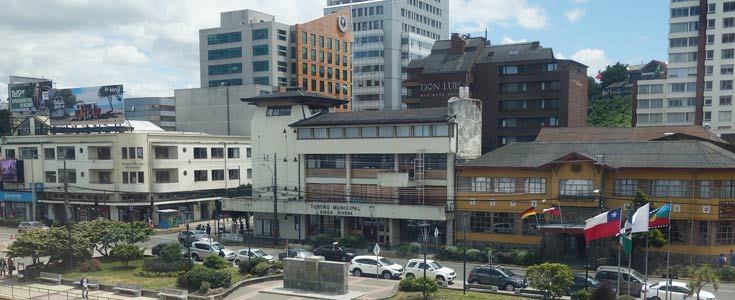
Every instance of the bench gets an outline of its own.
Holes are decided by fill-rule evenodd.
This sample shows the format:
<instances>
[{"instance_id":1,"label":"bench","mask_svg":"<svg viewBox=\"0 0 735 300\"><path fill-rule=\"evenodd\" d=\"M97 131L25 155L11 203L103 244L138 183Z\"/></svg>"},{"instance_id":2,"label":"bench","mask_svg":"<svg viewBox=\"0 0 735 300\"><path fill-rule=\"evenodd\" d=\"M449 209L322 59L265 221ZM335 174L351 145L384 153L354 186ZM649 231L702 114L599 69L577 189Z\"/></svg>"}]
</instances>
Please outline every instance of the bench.
<instances>
[{"instance_id":1,"label":"bench","mask_svg":"<svg viewBox=\"0 0 735 300\"><path fill-rule=\"evenodd\" d=\"M142 288L141 285L133 284L129 284L118 282L114 288L113 286L113 291L116 295L121 293L123 292L132 294L136 296L140 297L142 292Z\"/></svg>"},{"instance_id":2,"label":"bench","mask_svg":"<svg viewBox=\"0 0 735 300\"><path fill-rule=\"evenodd\" d=\"M95 279L93 279L87 278L88 282L87 285L89 289L92 289L99 290L99 280ZM79 286L81 289L81 287L80 283L81 279L74 282L75 287L76 286Z\"/></svg>"},{"instance_id":3,"label":"bench","mask_svg":"<svg viewBox=\"0 0 735 300\"><path fill-rule=\"evenodd\" d=\"M45 272L41 272L38 278L39 281L46 281L53 282L57 284L61 284L62 275L60 274L51 273Z\"/></svg>"},{"instance_id":4,"label":"bench","mask_svg":"<svg viewBox=\"0 0 735 300\"><path fill-rule=\"evenodd\" d=\"M175 298L183 300L187 300L188 298L188 292L187 290L183 290L168 288L162 288L161 292L157 294L159 298L159 299L164 300L168 298Z\"/></svg>"}]
</instances>

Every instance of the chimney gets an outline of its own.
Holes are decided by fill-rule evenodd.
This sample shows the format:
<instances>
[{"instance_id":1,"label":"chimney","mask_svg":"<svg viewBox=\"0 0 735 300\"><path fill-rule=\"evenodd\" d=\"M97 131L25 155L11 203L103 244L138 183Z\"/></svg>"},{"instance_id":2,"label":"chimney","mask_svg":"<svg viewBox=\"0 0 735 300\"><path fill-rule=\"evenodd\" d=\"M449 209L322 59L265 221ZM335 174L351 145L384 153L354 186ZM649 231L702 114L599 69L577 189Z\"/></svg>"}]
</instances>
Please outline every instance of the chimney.
<instances>
[{"instance_id":1,"label":"chimney","mask_svg":"<svg viewBox=\"0 0 735 300\"><path fill-rule=\"evenodd\" d=\"M459 89L459 98L462 99L468 99L469 97L469 87L465 86L460 86Z\"/></svg>"},{"instance_id":2,"label":"chimney","mask_svg":"<svg viewBox=\"0 0 735 300\"><path fill-rule=\"evenodd\" d=\"M465 51L466 42L464 38L463 38L457 33L452 33L451 39L450 42L450 52L451 54L460 55L464 53Z\"/></svg>"}]
</instances>

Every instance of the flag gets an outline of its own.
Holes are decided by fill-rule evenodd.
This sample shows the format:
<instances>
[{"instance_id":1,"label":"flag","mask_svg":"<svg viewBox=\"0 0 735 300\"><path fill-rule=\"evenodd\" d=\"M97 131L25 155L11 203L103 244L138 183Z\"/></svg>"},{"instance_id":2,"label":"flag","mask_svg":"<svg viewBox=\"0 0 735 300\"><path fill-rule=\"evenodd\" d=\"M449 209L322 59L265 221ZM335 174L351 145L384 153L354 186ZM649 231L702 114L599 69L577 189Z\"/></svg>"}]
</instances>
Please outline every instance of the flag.
<instances>
[{"instance_id":1,"label":"flag","mask_svg":"<svg viewBox=\"0 0 735 300\"><path fill-rule=\"evenodd\" d=\"M588 242L602 238L613 236L617 235L619 233L621 220L621 209L618 208L586 220L585 223L584 233L586 242Z\"/></svg>"},{"instance_id":2,"label":"flag","mask_svg":"<svg viewBox=\"0 0 735 300\"><path fill-rule=\"evenodd\" d=\"M552 205L551 207L543 210L543 213L548 213L552 215L560 216L561 215L561 211L559 206L557 205Z\"/></svg>"},{"instance_id":3,"label":"flag","mask_svg":"<svg viewBox=\"0 0 735 300\"><path fill-rule=\"evenodd\" d=\"M632 247L632 236L633 220L634 214L630 211L628 217L626 220L624 227L620 231L620 243L623 248L624 254L630 254Z\"/></svg>"},{"instance_id":4,"label":"flag","mask_svg":"<svg viewBox=\"0 0 735 300\"><path fill-rule=\"evenodd\" d=\"M601 78L601 72L599 69L598 72L596 76L594 78L598 80L602 79Z\"/></svg>"},{"instance_id":5,"label":"flag","mask_svg":"<svg viewBox=\"0 0 735 300\"><path fill-rule=\"evenodd\" d=\"M646 216L649 216L650 204L647 203L636 210L632 217L631 224L632 222L631 231L633 233L644 232L648 232L649 226Z\"/></svg>"},{"instance_id":6,"label":"flag","mask_svg":"<svg viewBox=\"0 0 735 300\"><path fill-rule=\"evenodd\" d=\"M524 219L531 216L537 215L536 210L535 212L535 207L531 207L520 214L520 218L523 219Z\"/></svg>"},{"instance_id":7,"label":"flag","mask_svg":"<svg viewBox=\"0 0 735 300\"><path fill-rule=\"evenodd\" d=\"M649 228L653 228L667 226L670 224L670 204L666 204L650 212L649 223Z\"/></svg>"}]
</instances>

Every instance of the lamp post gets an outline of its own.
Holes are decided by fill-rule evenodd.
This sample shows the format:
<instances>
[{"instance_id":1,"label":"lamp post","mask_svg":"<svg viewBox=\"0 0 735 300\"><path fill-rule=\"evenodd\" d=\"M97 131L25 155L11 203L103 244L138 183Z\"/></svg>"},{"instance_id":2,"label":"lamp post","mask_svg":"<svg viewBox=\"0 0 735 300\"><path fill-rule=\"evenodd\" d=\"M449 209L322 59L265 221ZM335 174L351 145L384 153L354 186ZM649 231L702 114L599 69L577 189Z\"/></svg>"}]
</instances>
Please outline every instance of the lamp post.
<instances>
[{"instance_id":1,"label":"lamp post","mask_svg":"<svg viewBox=\"0 0 735 300\"><path fill-rule=\"evenodd\" d=\"M190 232L190 228L189 219L190 212L191 211L187 210L183 213L185 214L186 222L186 231L189 232ZM191 258L191 244L188 248L187 246L188 258L188 262L190 268L192 263Z\"/></svg>"},{"instance_id":2,"label":"lamp post","mask_svg":"<svg viewBox=\"0 0 735 300\"><path fill-rule=\"evenodd\" d=\"M422 283L423 287L423 295L424 299L427 299L426 280L426 269L428 268L427 261L427 242L429 235L430 224L429 224L424 221L420 226L424 245L424 250L423 269L424 271Z\"/></svg>"},{"instance_id":3,"label":"lamp post","mask_svg":"<svg viewBox=\"0 0 735 300\"><path fill-rule=\"evenodd\" d=\"M467 294L466 293L467 285L467 277L466 264L467 260L466 251L467 247L466 243L467 227L469 223L469 218L470 216L468 212L463 212L462 216L463 238L463 250L464 248L463 255L463 295Z\"/></svg>"}]
</instances>

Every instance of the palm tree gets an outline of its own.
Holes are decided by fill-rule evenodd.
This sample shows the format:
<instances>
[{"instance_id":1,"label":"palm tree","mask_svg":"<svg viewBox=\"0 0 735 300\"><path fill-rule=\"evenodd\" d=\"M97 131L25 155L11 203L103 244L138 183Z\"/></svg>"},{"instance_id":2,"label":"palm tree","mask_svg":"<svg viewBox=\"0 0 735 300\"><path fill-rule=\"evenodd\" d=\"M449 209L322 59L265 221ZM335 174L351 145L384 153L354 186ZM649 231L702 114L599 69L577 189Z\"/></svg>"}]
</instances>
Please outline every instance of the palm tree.
<instances>
[{"instance_id":1,"label":"palm tree","mask_svg":"<svg viewBox=\"0 0 735 300\"><path fill-rule=\"evenodd\" d=\"M718 289L718 279L717 275L714 270L713 271L709 265L702 265L695 270L692 277L687 285L690 291L688 296L691 296L696 293L697 297L697 300L700 300L699 295L701 291L706 285L711 283L715 291L719 290Z\"/></svg>"}]
</instances>

